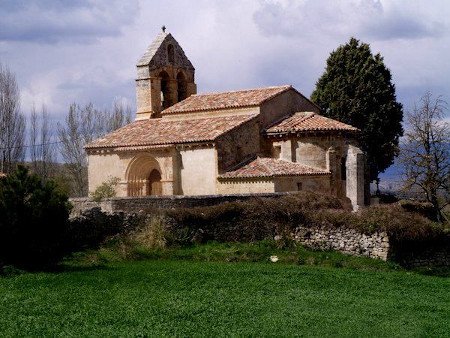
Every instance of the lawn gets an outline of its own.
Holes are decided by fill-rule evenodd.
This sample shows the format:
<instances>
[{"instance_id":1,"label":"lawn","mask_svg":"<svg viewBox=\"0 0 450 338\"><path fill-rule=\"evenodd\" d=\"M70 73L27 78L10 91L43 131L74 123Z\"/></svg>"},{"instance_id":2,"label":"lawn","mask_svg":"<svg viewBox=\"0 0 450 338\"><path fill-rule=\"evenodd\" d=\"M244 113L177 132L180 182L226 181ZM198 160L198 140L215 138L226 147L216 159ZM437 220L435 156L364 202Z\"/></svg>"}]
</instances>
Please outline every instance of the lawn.
<instances>
[{"instance_id":1,"label":"lawn","mask_svg":"<svg viewBox=\"0 0 450 338\"><path fill-rule=\"evenodd\" d=\"M203 262L159 259L134 262L107 263L104 267L82 268L50 273L28 273L0 278L0 336L52 336L56 335L69 336L254 336L289 336L293 335L318 336L450 336L450 278L424 275L403 271L366 271L332 267L304 266L283 263L245 262Z\"/></svg>"}]
</instances>

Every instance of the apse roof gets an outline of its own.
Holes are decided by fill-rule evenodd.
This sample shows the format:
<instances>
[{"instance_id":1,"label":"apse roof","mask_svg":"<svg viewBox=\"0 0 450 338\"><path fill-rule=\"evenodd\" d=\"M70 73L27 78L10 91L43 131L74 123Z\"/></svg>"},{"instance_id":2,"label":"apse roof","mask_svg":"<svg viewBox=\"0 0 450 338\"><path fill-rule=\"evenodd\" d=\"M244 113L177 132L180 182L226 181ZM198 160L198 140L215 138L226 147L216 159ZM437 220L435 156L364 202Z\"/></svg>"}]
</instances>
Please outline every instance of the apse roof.
<instances>
[{"instance_id":1,"label":"apse roof","mask_svg":"<svg viewBox=\"0 0 450 338\"><path fill-rule=\"evenodd\" d=\"M292 176L307 175L327 175L331 172L321 169L279 159L258 157L249 163L243 165L235 170L224 173L219 177L224 179L231 178L243 178L266 177Z\"/></svg>"},{"instance_id":2,"label":"apse roof","mask_svg":"<svg viewBox=\"0 0 450 338\"><path fill-rule=\"evenodd\" d=\"M330 118L328 118L313 112L298 112L293 115L278 122L266 130L267 135L276 134L282 134L303 132L316 131L338 131L357 132L360 130L352 126Z\"/></svg>"}]
</instances>

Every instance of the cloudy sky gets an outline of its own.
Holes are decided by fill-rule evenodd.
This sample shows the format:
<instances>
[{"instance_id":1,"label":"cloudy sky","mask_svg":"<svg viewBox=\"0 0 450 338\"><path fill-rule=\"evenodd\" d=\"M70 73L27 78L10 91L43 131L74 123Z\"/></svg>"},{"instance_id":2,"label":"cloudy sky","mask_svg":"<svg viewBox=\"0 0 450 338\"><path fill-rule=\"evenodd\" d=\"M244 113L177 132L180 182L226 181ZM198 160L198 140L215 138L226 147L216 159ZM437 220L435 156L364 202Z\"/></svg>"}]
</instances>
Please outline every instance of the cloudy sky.
<instances>
[{"instance_id":1,"label":"cloudy sky","mask_svg":"<svg viewBox=\"0 0 450 338\"><path fill-rule=\"evenodd\" d=\"M353 36L371 45L373 53L381 53L392 73L399 100L408 108L428 89L450 101L450 2L446 0L382 0L247 0L208 0L0 0L0 62L7 65L16 75L21 89L23 111L28 115L32 105L45 104L54 119L59 120L65 115L70 102L86 103L91 101L100 107L108 108L113 100L122 99L135 106L134 78L136 61L159 32L162 25L176 38L196 68L196 80L199 92L249 88L272 85L291 84L306 95L310 95L318 78L322 74L328 54Z\"/></svg>"}]
</instances>

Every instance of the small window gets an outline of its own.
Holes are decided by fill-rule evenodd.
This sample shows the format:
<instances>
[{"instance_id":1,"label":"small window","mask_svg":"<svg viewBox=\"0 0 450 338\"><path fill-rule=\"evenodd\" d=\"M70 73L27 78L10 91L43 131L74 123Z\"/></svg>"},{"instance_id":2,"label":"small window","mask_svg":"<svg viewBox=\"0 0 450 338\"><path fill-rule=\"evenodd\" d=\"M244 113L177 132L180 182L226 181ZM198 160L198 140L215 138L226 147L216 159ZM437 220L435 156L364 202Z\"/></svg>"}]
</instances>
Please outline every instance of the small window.
<instances>
[{"instance_id":1,"label":"small window","mask_svg":"<svg viewBox=\"0 0 450 338\"><path fill-rule=\"evenodd\" d=\"M281 146L274 146L273 149L273 155L272 157L276 159L279 159L281 154Z\"/></svg>"},{"instance_id":2,"label":"small window","mask_svg":"<svg viewBox=\"0 0 450 338\"><path fill-rule=\"evenodd\" d=\"M302 182L297 182L297 191L302 191L303 187L302 186Z\"/></svg>"},{"instance_id":3,"label":"small window","mask_svg":"<svg viewBox=\"0 0 450 338\"><path fill-rule=\"evenodd\" d=\"M174 48L172 44L169 44L167 48L168 58L169 63L173 64L174 62Z\"/></svg>"},{"instance_id":4,"label":"small window","mask_svg":"<svg viewBox=\"0 0 450 338\"><path fill-rule=\"evenodd\" d=\"M346 180L346 159L347 158L343 157L341 159L340 172L341 170L341 180Z\"/></svg>"},{"instance_id":5,"label":"small window","mask_svg":"<svg viewBox=\"0 0 450 338\"><path fill-rule=\"evenodd\" d=\"M237 161L240 161L241 160L243 156L242 152L242 148L241 146L237 146L236 149L236 157Z\"/></svg>"}]
</instances>

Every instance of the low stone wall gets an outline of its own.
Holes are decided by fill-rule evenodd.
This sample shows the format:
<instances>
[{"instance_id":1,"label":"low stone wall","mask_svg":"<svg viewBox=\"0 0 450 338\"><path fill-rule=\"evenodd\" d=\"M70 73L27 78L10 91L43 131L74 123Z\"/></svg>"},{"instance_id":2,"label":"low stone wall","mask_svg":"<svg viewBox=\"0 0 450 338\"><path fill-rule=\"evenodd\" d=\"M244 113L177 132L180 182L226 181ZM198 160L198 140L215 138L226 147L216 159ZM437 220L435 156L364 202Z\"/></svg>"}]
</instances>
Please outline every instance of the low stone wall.
<instances>
[{"instance_id":1,"label":"low stone wall","mask_svg":"<svg viewBox=\"0 0 450 338\"><path fill-rule=\"evenodd\" d=\"M450 266L450 235L444 243L421 246L417 244L401 245L390 240L388 234L384 232L376 232L370 235L362 233L355 229L343 227L338 228L322 226L324 227L298 227L292 235L295 241L313 249L326 250L333 250L352 255L363 256L385 260L392 260L406 267ZM168 209L180 207L186 208L215 205L226 202L246 200L257 197L269 197L276 198L289 193L272 193L268 194L246 194L203 196L156 196L111 198L98 203L86 198L74 198L70 200L73 204L72 217L79 216L82 212L99 206L103 212L109 213L122 212L129 214L156 209Z\"/></svg>"},{"instance_id":2,"label":"low stone wall","mask_svg":"<svg viewBox=\"0 0 450 338\"><path fill-rule=\"evenodd\" d=\"M384 232L376 232L370 235L363 234L354 229L346 228L314 228L298 227L294 235L294 240L310 248L324 250L334 250L353 255L360 256L364 256L386 260L390 257L390 247L388 235Z\"/></svg>"},{"instance_id":3,"label":"low stone wall","mask_svg":"<svg viewBox=\"0 0 450 338\"><path fill-rule=\"evenodd\" d=\"M102 211L110 213L117 212L134 213L154 209L188 208L197 207L210 206L228 202L247 200L251 198L260 197L267 197L276 198L290 193L265 193L263 194L241 194L219 195L185 196L153 196L131 197L117 197L106 199L100 202L96 202L89 198L70 198L73 208L71 214L72 217L80 215L83 211L91 209L95 207L100 207Z\"/></svg>"}]
</instances>

